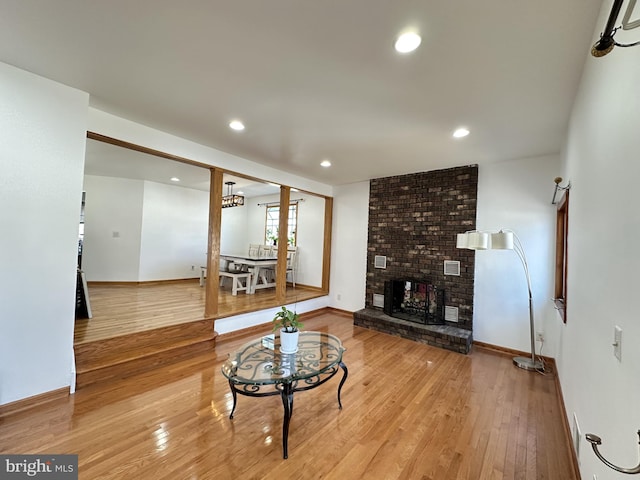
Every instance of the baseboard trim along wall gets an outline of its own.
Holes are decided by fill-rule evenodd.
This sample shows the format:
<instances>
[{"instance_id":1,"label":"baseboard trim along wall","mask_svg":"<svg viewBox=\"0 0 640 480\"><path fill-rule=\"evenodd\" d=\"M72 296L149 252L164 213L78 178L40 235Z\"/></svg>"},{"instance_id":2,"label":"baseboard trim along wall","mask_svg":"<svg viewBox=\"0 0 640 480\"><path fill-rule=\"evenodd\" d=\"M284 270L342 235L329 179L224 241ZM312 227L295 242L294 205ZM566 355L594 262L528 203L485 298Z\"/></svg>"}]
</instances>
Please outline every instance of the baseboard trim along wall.
<instances>
[{"instance_id":1,"label":"baseboard trim along wall","mask_svg":"<svg viewBox=\"0 0 640 480\"><path fill-rule=\"evenodd\" d=\"M64 387L54 390L8 403L0 406L0 418L6 416L30 409L47 403L56 400L62 399L68 397L70 393L69 387Z\"/></svg>"}]
</instances>

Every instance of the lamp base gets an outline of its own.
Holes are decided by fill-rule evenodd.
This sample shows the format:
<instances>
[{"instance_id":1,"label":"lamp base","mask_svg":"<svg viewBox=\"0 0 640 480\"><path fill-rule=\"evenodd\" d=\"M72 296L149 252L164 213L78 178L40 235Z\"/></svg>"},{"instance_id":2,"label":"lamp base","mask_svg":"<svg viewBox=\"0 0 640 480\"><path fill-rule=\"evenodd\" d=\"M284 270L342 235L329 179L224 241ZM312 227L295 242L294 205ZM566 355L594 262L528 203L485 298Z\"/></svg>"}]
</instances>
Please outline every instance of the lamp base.
<instances>
[{"instance_id":1,"label":"lamp base","mask_svg":"<svg viewBox=\"0 0 640 480\"><path fill-rule=\"evenodd\" d=\"M537 360L533 361L530 357L514 357L513 362L516 366L523 369L532 371L539 370L543 370L543 365L541 361Z\"/></svg>"}]
</instances>

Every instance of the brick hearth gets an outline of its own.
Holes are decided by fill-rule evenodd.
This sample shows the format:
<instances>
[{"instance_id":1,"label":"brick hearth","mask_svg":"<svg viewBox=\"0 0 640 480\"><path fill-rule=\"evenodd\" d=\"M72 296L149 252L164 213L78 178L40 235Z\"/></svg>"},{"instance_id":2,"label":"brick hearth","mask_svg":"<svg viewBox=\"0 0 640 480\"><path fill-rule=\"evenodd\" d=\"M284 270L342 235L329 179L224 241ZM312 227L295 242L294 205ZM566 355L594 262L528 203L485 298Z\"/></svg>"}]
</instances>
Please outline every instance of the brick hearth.
<instances>
[{"instance_id":1,"label":"brick hearth","mask_svg":"<svg viewBox=\"0 0 640 480\"><path fill-rule=\"evenodd\" d=\"M470 352L472 341L472 331L448 325L425 325L388 316L382 310L375 308L365 308L354 313L354 325L409 339L430 345L466 354Z\"/></svg>"}]
</instances>

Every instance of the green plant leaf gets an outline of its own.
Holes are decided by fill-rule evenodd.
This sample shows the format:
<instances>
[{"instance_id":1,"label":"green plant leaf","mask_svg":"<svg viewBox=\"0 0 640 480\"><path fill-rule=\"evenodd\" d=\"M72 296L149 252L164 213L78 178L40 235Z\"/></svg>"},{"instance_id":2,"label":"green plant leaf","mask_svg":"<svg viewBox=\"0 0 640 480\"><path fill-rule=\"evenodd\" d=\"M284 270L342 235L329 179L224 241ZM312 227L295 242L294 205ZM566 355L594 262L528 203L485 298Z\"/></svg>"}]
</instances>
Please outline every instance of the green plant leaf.
<instances>
[{"instance_id":1,"label":"green plant leaf","mask_svg":"<svg viewBox=\"0 0 640 480\"><path fill-rule=\"evenodd\" d=\"M294 332L298 331L303 328L303 324L298 320L299 316L296 312L289 310L284 306L282 306L282 309L275 314L273 320L273 332L282 329L288 332Z\"/></svg>"}]
</instances>

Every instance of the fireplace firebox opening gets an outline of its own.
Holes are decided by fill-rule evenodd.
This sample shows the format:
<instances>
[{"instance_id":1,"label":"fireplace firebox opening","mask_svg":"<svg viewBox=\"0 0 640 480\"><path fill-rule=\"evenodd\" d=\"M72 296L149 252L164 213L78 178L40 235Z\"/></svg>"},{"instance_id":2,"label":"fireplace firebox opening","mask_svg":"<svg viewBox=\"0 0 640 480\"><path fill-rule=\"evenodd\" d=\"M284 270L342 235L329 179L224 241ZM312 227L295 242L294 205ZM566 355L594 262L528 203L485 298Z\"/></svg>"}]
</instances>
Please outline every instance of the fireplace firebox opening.
<instances>
[{"instance_id":1,"label":"fireplace firebox opening","mask_svg":"<svg viewBox=\"0 0 640 480\"><path fill-rule=\"evenodd\" d=\"M444 324L444 290L426 281L418 281L411 279L398 279L385 282L384 313L389 316L422 324L433 325Z\"/></svg>"}]
</instances>

